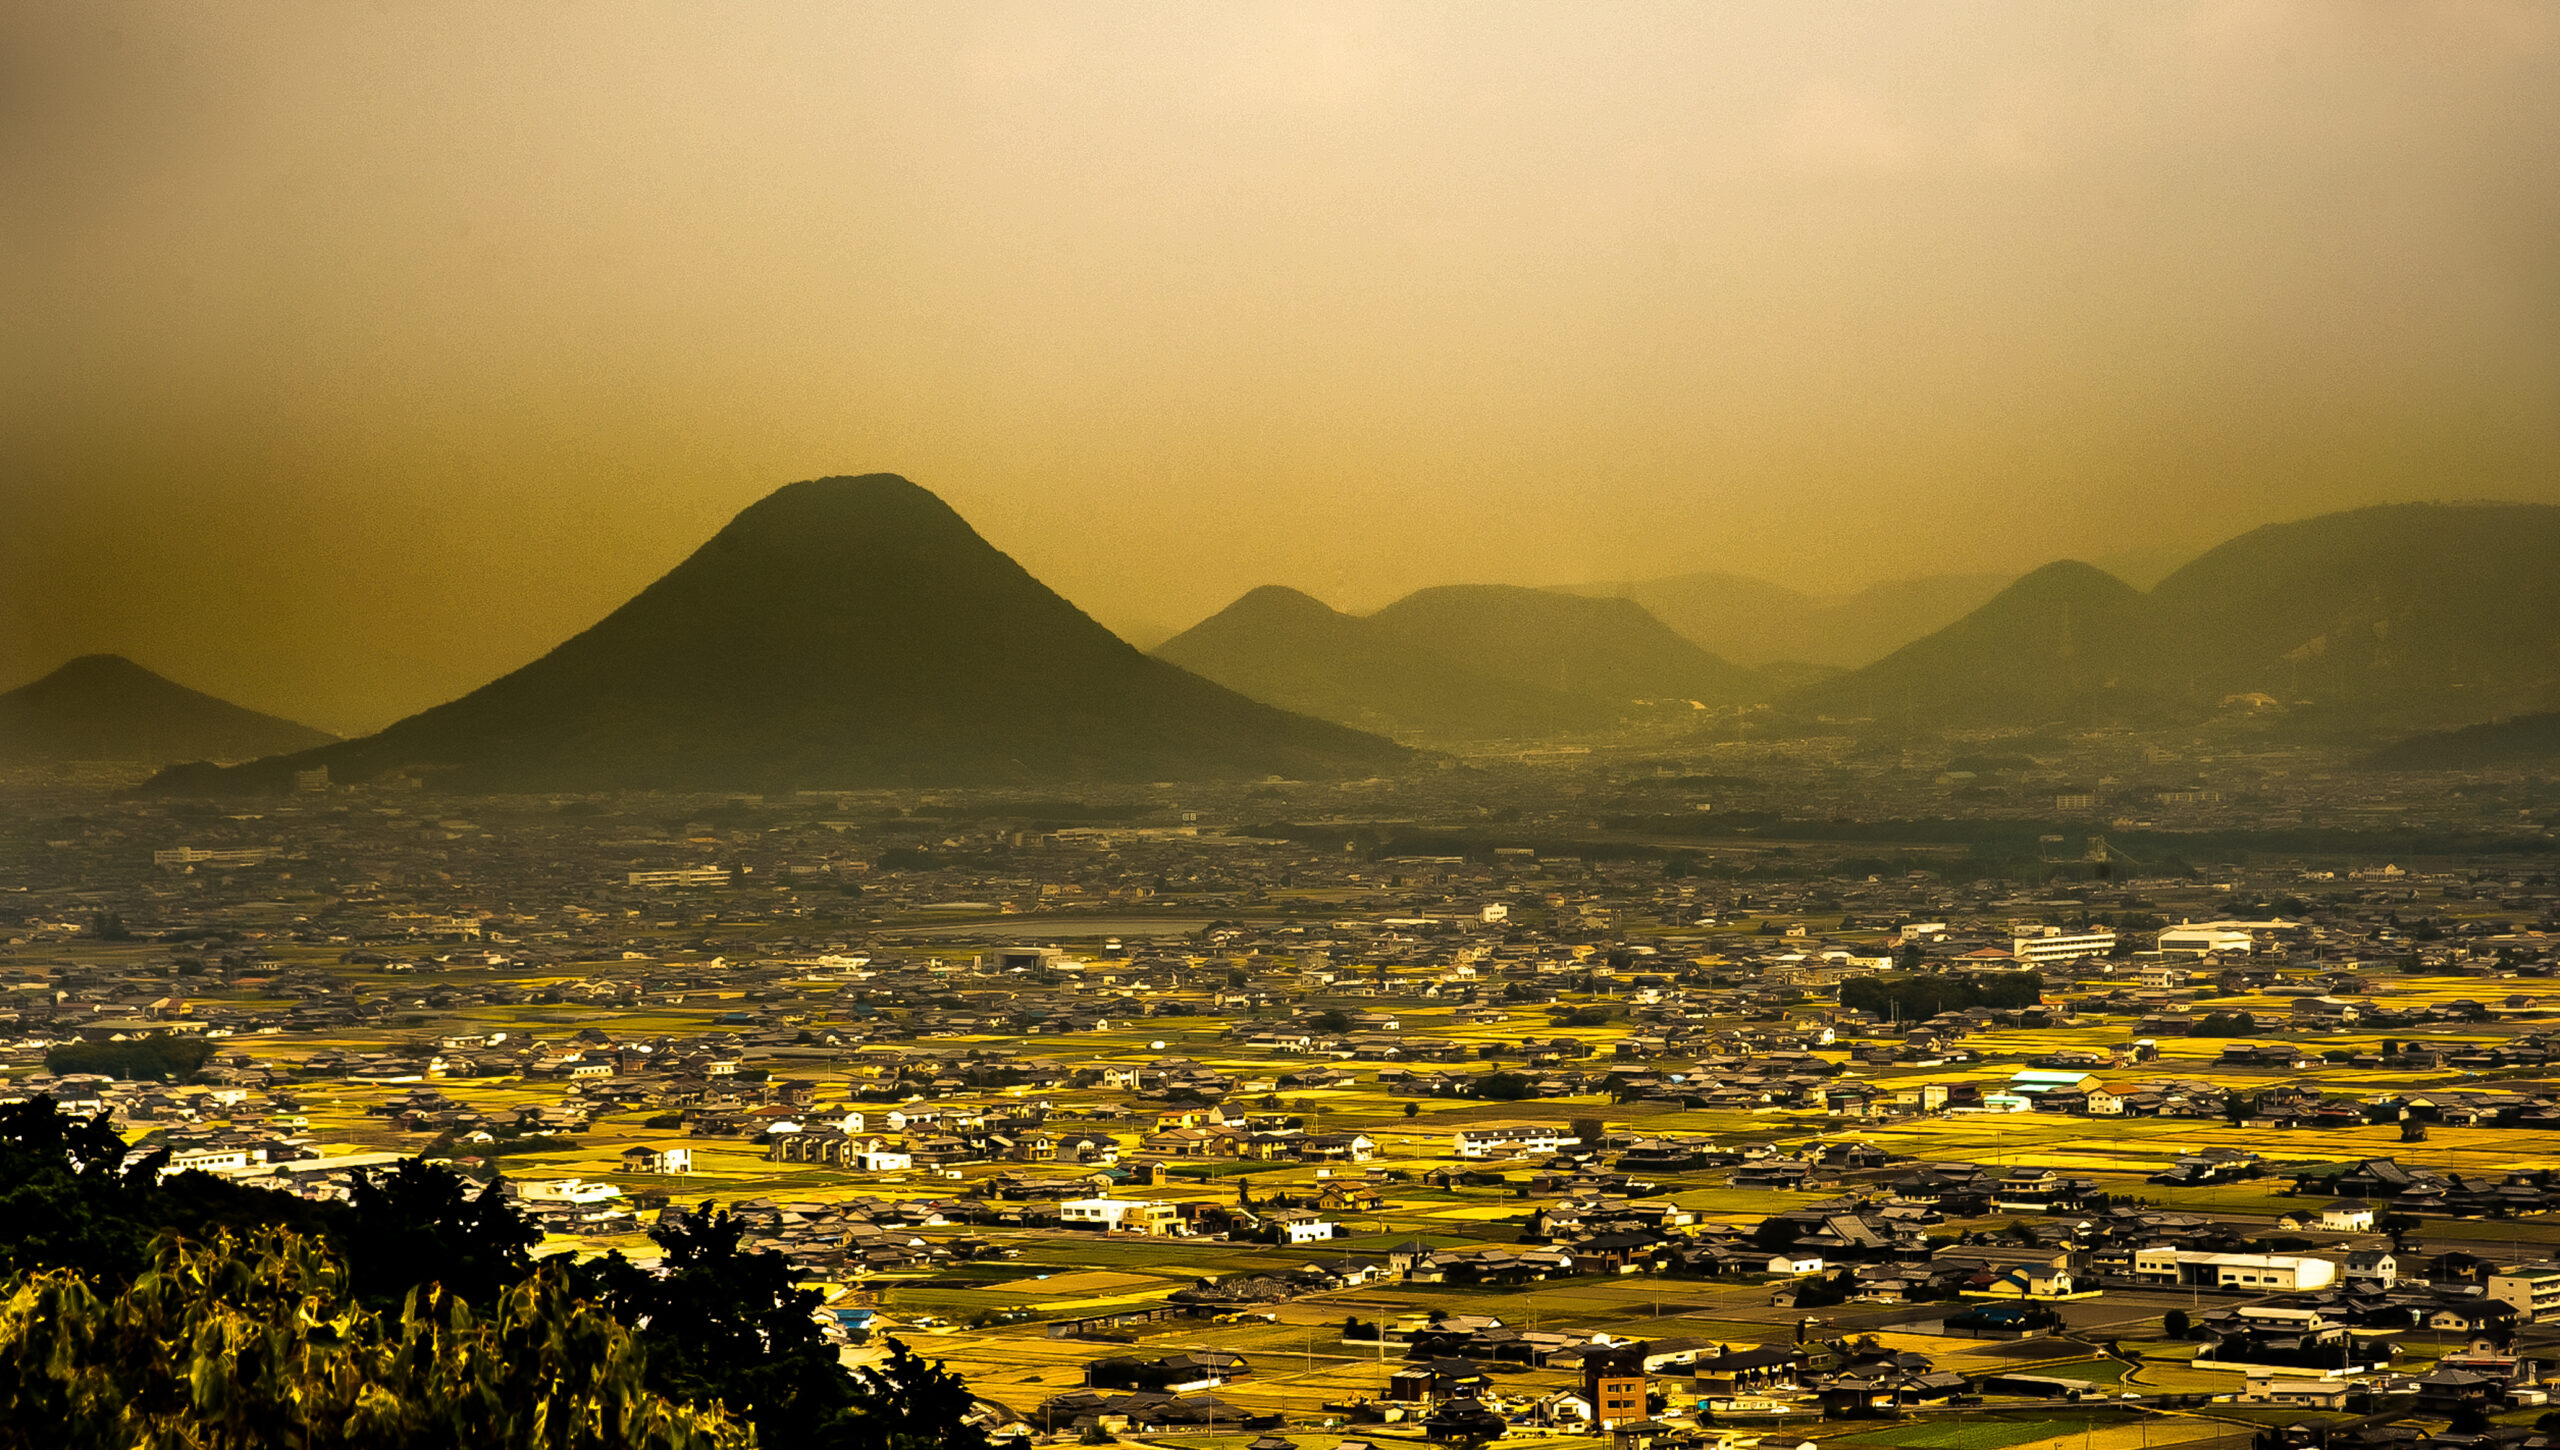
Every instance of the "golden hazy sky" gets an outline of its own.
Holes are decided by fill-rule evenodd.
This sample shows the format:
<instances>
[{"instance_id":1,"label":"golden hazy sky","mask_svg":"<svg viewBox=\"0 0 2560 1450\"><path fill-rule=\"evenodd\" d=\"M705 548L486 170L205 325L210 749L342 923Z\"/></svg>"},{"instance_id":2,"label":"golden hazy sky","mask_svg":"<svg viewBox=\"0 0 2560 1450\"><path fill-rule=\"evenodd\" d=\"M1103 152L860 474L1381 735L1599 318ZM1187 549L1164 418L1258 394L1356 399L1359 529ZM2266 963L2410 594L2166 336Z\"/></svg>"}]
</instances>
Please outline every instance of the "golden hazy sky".
<instances>
[{"instance_id":1,"label":"golden hazy sky","mask_svg":"<svg viewBox=\"0 0 2560 1450\"><path fill-rule=\"evenodd\" d=\"M123 4L24 0L0 8L0 298L8 339L0 446L0 685L87 650L120 650L196 686L342 730L370 727L478 684L595 620L771 487L818 474L897 470L942 493L997 544L1110 624L1178 626L1273 580L1361 609L1436 581L1558 582L1721 567L1815 586L2201 546L2254 524L2391 498L2560 498L2560 10L2538 0L2278 3L1169 5Z\"/></svg>"}]
</instances>

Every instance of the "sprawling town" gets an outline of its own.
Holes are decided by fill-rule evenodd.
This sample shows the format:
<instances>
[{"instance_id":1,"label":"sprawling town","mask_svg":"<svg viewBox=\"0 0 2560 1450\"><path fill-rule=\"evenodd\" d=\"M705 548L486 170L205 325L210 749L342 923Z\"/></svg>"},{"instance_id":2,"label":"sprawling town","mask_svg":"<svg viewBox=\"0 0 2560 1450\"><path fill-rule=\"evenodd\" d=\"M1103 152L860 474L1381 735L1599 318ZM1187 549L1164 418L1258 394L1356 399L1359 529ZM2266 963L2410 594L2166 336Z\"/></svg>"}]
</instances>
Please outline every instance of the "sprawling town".
<instances>
[{"instance_id":1,"label":"sprawling town","mask_svg":"<svg viewBox=\"0 0 2560 1450\"><path fill-rule=\"evenodd\" d=\"M2560 792L2533 777L2376 777L2309 748L2093 735L2062 748L1753 738L1745 722L1706 747L1484 752L1391 780L1137 787L1053 798L994 791L450 797L398 778L241 800L166 798L60 772L14 779L0 827L0 1096L104 1120L164 1175L200 1174L320 1202L409 1157L446 1165L539 1224L542 1255L653 1257L652 1228L711 1210L734 1214L812 1290L825 1336L853 1364L894 1338L962 1375L997 1443L1136 1443L1171 1450L1342 1450L1505 1439L1616 1447L2320 1446L2468 1450L2536 1444L2560 1419L2560 891L2552 877Z\"/></svg>"}]
</instances>

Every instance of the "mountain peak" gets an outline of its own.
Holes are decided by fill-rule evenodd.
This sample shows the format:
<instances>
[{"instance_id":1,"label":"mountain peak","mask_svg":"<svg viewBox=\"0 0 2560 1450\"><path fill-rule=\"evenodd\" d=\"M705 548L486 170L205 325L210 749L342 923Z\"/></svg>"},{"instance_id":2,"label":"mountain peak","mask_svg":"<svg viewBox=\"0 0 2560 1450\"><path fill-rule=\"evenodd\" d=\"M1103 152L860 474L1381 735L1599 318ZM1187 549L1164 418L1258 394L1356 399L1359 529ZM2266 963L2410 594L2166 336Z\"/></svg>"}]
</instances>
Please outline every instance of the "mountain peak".
<instances>
[{"instance_id":1,"label":"mountain peak","mask_svg":"<svg viewBox=\"0 0 2560 1450\"><path fill-rule=\"evenodd\" d=\"M2076 560L2059 560L2039 567L2018 578L2002 593L2025 599L2093 598L2111 600L2140 597L2141 591L2097 566Z\"/></svg>"},{"instance_id":2,"label":"mountain peak","mask_svg":"<svg viewBox=\"0 0 2560 1450\"><path fill-rule=\"evenodd\" d=\"M1231 603L1222 613L1269 619L1295 619L1318 620L1342 617L1341 612L1312 595L1286 585L1266 584L1251 589Z\"/></svg>"},{"instance_id":3,"label":"mountain peak","mask_svg":"<svg viewBox=\"0 0 2560 1450\"><path fill-rule=\"evenodd\" d=\"M38 680L0 695L0 761L23 763L106 760L158 763L204 759L240 760L322 744L334 737L297 723L253 711L178 684L117 653L96 653L75 657Z\"/></svg>"},{"instance_id":4,"label":"mountain peak","mask_svg":"<svg viewBox=\"0 0 2560 1450\"><path fill-rule=\"evenodd\" d=\"M916 530L974 533L958 513L935 493L895 473L875 473L862 475L841 475L801 481L779 487L735 515L721 534L766 535L778 530L815 527L832 531L855 530L901 531Z\"/></svg>"},{"instance_id":5,"label":"mountain peak","mask_svg":"<svg viewBox=\"0 0 2560 1450\"><path fill-rule=\"evenodd\" d=\"M328 764L341 781L409 770L467 789L747 789L1368 772L1403 757L1390 742L1257 704L1131 648L999 552L933 493L897 475L874 474L792 483L746 508L682 563L597 624L515 673L361 741L274 763L235 783L263 787L289 765ZM191 779L171 786L224 788L224 783Z\"/></svg>"},{"instance_id":6,"label":"mountain peak","mask_svg":"<svg viewBox=\"0 0 2560 1450\"><path fill-rule=\"evenodd\" d=\"M73 658L32 684L61 686L113 682L149 682L168 683L163 677L125 656L115 653L90 653Z\"/></svg>"}]
</instances>

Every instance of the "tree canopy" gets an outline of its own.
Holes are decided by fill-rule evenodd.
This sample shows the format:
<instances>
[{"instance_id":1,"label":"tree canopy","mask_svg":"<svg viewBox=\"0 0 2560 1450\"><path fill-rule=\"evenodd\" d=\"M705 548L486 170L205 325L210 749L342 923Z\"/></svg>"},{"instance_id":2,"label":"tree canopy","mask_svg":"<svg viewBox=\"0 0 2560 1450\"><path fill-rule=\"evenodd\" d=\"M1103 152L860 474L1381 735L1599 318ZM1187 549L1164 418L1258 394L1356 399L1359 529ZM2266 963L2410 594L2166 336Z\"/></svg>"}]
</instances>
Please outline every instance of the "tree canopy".
<instances>
[{"instance_id":1,"label":"tree canopy","mask_svg":"<svg viewBox=\"0 0 2560 1450\"><path fill-rule=\"evenodd\" d=\"M359 1179L348 1203L319 1203L197 1172L166 1173L166 1152L136 1153L102 1116L81 1120L44 1097L0 1107L0 1359L0 1425L71 1426L44 1445L421 1445L711 1447L755 1443L833 1450L987 1450L962 1379L892 1340L877 1363L848 1370L819 1330L817 1293L803 1289L784 1255L744 1247L745 1224L708 1201L653 1228L665 1262L647 1269L614 1254L585 1265L531 1257L541 1233L495 1182L482 1186L416 1158ZM553 1419L471 1421L496 1396L511 1410L551 1403ZM198 1439L154 1434L205 1415ZM489 1435L455 1437L454 1423L488 1424ZM0 1428L0 1450L37 1443Z\"/></svg>"}]
</instances>

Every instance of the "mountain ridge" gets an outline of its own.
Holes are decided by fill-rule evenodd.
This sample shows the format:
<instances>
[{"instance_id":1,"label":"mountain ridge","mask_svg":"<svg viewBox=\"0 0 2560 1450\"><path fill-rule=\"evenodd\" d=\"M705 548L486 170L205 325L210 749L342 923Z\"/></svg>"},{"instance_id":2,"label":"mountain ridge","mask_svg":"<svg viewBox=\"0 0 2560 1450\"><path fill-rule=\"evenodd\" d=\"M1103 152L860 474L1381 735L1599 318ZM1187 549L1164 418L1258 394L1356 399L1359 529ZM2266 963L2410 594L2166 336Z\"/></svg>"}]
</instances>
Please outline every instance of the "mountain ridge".
<instances>
[{"instance_id":1,"label":"mountain ridge","mask_svg":"<svg viewBox=\"0 0 2560 1450\"><path fill-rule=\"evenodd\" d=\"M1781 663L1851 669L1866 665L1978 608L2019 576L2009 573L1926 575L1881 581L1845 594L1816 594L1758 577L1721 571L1704 571L1656 578L1555 586L1556 592L1631 599L1698 646L1749 669Z\"/></svg>"},{"instance_id":2,"label":"mountain ridge","mask_svg":"<svg viewBox=\"0 0 2560 1450\"><path fill-rule=\"evenodd\" d=\"M2473 770L2515 766L2560 766L2560 712L2542 712L2405 737L2372 754L2362 764L2368 769L2391 771Z\"/></svg>"},{"instance_id":3,"label":"mountain ridge","mask_svg":"<svg viewBox=\"0 0 2560 1450\"><path fill-rule=\"evenodd\" d=\"M1604 731L1636 708L1734 702L1767 693L1759 678L1698 648L1630 601L1576 596L1507 585L1455 585L1419 590L1369 615L1349 615L1287 586L1261 585L1158 648L1158 655L1261 700L1330 719L1451 742Z\"/></svg>"},{"instance_id":4,"label":"mountain ridge","mask_svg":"<svg viewBox=\"0 0 2560 1450\"><path fill-rule=\"evenodd\" d=\"M2081 576L2077 592L2057 589L2053 565L2026 576L1962 620L1854 672L1790 692L1782 703L1815 714L1918 721L1925 703L1934 722L1963 725L2203 717L2237 699L2317 708L2377 728L2424 728L2560 706L2560 574L2545 562L2560 550L2560 505L2482 503L2383 505L2261 527L2216 545L2143 592L2083 565L2113 589ZM2081 642L2070 652L2058 648L2077 617Z\"/></svg>"}]
</instances>

